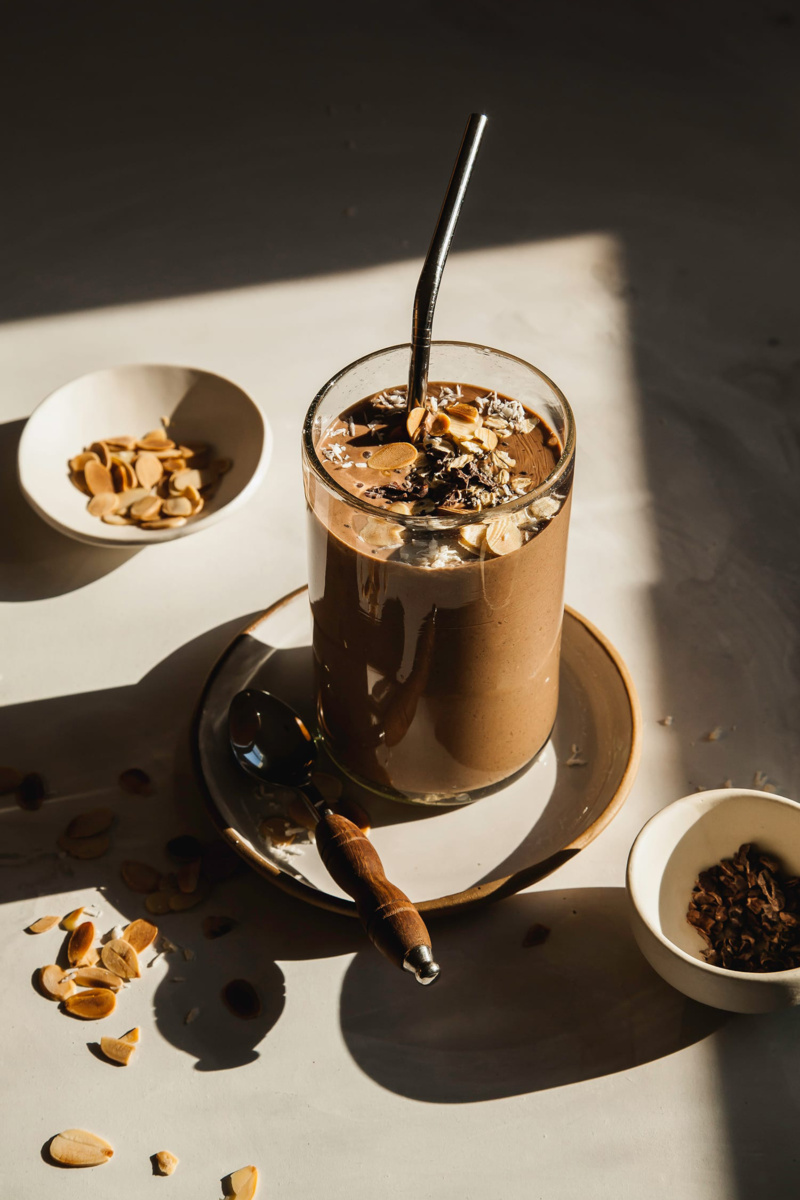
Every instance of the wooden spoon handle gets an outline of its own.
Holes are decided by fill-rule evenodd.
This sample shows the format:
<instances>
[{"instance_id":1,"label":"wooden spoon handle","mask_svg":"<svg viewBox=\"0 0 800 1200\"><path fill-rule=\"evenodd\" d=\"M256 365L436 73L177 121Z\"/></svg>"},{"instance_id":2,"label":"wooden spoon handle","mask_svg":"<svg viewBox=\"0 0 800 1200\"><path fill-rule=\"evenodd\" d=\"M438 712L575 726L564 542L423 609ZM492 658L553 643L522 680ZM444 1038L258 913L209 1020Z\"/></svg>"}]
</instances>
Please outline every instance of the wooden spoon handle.
<instances>
[{"instance_id":1,"label":"wooden spoon handle","mask_svg":"<svg viewBox=\"0 0 800 1200\"><path fill-rule=\"evenodd\" d=\"M332 878L355 902L359 918L370 940L392 963L401 968L409 951L418 946L431 947L430 936L423 920L416 908L406 895L387 879L379 856L374 846L355 824L339 814L327 813L321 817L316 827L316 843L321 857Z\"/></svg>"}]
</instances>

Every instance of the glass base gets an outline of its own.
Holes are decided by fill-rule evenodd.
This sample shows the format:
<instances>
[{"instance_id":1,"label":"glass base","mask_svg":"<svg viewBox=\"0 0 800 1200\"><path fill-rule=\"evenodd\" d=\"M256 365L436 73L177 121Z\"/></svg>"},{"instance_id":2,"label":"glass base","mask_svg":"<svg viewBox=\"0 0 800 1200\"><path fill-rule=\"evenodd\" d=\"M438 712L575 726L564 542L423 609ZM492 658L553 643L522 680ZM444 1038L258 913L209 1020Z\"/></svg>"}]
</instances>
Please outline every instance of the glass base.
<instances>
[{"instance_id":1,"label":"glass base","mask_svg":"<svg viewBox=\"0 0 800 1200\"><path fill-rule=\"evenodd\" d=\"M438 807L461 807L497 793L523 777L535 763L549 742L553 731L553 726L542 744L534 755L519 769L501 780L482 788L456 793L443 793L411 794L380 785L361 776L340 762L322 734L317 734L317 743L324 751L335 767L346 777L363 789L386 800L415 806Z\"/></svg>"}]
</instances>

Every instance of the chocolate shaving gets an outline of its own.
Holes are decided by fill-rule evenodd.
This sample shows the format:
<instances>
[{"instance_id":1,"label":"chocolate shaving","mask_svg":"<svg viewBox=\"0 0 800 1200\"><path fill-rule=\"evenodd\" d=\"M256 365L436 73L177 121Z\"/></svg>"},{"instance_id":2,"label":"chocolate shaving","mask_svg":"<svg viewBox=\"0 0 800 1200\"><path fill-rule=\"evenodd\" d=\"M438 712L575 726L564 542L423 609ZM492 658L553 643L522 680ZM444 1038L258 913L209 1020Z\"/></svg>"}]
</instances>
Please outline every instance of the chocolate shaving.
<instances>
[{"instance_id":1,"label":"chocolate shaving","mask_svg":"<svg viewBox=\"0 0 800 1200\"><path fill-rule=\"evenodd\" d=\"M786 876L777 857L761 851L753 842L741 845L734 856L700 873L688 908L687 919L708 944L703 955L709 964L736 971L767 972L800 967L800 878Z\"/></svg>"}]
</instances>

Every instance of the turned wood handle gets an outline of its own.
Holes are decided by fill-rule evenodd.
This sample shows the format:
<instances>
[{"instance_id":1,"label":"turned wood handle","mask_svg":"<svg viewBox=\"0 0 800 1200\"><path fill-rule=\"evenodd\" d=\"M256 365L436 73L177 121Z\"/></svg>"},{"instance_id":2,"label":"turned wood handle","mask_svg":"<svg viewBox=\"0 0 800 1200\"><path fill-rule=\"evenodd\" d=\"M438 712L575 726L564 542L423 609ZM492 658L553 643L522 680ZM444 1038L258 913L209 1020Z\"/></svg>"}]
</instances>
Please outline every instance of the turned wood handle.
<instances>
[{"instance_id":1,"label":"turned wood handle","mask_svg":"<svg viewBox=\"0 0 800 1200\"><path fill-rule=\"evenodd\" d=\"M417 909L405 894L387 879L379 856L374 846L355 824L339 814L327 813L321 817L316 827L316 844L325 866L336 883L354 900L360 920L370 940L395 965L402 968L405 957L412 948L421 945L430 948L431 942L426 926Z\"/></svg>"}]
</instances>

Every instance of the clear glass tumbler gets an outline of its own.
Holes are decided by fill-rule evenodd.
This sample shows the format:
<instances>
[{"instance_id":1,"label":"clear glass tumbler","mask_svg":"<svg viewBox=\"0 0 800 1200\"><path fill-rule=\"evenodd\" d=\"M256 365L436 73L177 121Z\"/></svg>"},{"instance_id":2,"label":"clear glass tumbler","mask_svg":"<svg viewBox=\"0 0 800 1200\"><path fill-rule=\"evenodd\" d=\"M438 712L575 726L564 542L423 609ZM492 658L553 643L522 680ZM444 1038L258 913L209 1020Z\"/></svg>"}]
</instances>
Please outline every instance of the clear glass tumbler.
<instances>
[{"instance_id":1,"label":"clear glass tumbler","mask_svg":"<svg viewBox=\"0 0 800 1200\"><path fill-rule=\"evenodd\" d=\"M303 431L303 471L309 523L309 582L320 738L337 765L358 783L393 800L449 806L471 802L518 774L534 759L549 739L557 709L564 578L575 447L574 417L564 395L541 371L520 359L488 347L458 342L433 342L429 376L430 381L467 384L517 400L547 424L558 440L555 469L536 489L483 512L418 516L384 512L342 488L325 468L315 449L331 422L363 398L406 383L410 350L406 344L378 351L344 368L322 388L308 411ZM481 553L465 560L453 551L461 527L510 517L524 532L524 545L501 558ZM400 526L403 545L384 558L355 533L368 517Z\"/></svg>"}]
</instances>

